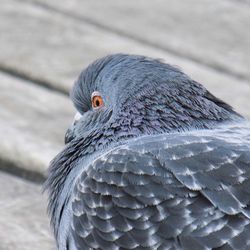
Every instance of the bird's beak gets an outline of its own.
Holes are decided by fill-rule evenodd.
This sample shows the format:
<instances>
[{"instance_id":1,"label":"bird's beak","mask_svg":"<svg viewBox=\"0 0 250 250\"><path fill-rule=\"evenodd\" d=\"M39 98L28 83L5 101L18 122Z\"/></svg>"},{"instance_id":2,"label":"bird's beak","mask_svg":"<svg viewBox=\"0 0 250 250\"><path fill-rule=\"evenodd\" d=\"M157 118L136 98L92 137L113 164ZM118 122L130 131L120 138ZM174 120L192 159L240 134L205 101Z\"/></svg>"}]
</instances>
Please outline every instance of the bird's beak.
<instances>
[{"instance_id":1,"label":"bird's beak","mask_svg":"<svg viewBox=\"0 0 250 250\"><path fill-rule=\"evenodd\" d=\"M82 115L78 112L77 112L74 118L73 122L66 132L65 137L65 144L69 143L71 141L75 138L75 132L74 134L75 128L75 127L78 121L81 119Z\"/></svg>"}]
</instances>

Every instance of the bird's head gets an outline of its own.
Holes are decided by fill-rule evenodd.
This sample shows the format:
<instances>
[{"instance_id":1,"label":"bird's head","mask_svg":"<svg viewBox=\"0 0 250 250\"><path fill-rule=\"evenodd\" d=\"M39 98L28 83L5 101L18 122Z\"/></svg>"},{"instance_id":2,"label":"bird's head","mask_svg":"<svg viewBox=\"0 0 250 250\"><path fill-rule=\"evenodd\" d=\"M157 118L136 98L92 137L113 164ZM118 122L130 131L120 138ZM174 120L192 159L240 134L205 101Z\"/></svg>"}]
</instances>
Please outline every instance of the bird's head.
<instances>
[{"instance_id":1,"label":"bird's head","mask_svg":"<svg viewBox=\"0 0 250 250\"><path fill-rule=\"evenodd\" d=\"M191 79L178 69L160 61L141 56L117 54L102 58L94 62L81 73L71 92L71 98L77 110L77 114L73 123L66 135L66 148L51 162L46 186L49 190L50 201L49 206L53 224L56 232L59 226L61 216L69 191L78 175L76 171L81 171L85 164L77 164L77 162L96 152L101 152L110 145L123 142L130 138L148 134L168 133L196 129L209 129L223 122L241 118L238 114L233 111L231 107L211 94L201 85Z\"/></svg>"},{"instance_id":2,"label":"bird's head","mask_svg":"<svg viewBox=\"0 0 250 250\"><path fill-rule=\"evenodd\" d=\"M66 134L65 141L68 142L75 138L84 138L90 133L99 133L100 139L99 144L105 144L115 140L147 134L188 130L198 128L198 129L214 127L218 123L234 119L238 116L231 107L211 94L201 85L191 79L177 68L153 59L142 56L116 54L99 59L86 68L80 75L71 92L71 98L77 110L77 114L72 125Z\"/></svg>"}]
</instances>

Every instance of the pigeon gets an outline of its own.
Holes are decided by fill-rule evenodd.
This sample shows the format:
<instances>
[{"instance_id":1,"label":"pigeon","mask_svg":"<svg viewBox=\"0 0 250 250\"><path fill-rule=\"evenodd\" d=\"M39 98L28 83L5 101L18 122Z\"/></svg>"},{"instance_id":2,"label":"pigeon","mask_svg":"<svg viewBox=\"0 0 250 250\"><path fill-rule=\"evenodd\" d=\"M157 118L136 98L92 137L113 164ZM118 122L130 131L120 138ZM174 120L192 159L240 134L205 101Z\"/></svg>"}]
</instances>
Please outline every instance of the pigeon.
<instances>
[{"instance_id":1,"label":"pigeon","mask_svg":"<svg viewBox=\"0 0 250 250\"><path fill-rule=\"evenodd\" d=\"M73 122L65 135L65 148L51 161L45 186L48 193L48 210L58 250L107 249L111 250L128 249L152 249L156 250L171 249L250 249L250 125L246 118L237 113L232 107L212 94L199 83L193 80L179 69L160 60L138 55L114 54L96 60L81 72L72 89L70 95L77 112Z\"/></svg>"}]
</instances>

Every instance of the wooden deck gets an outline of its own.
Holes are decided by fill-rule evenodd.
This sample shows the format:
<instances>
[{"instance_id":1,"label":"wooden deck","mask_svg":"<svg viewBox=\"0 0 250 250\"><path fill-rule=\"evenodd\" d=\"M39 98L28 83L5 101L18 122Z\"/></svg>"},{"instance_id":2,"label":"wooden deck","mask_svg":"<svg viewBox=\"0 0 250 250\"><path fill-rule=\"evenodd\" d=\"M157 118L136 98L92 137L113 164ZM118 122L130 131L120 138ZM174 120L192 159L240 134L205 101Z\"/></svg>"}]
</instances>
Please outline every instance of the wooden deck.
<instances>
[{"instance_id":1,"label":"wooden deck","mask_svg":"<svg viewBox=\"0 0 250 250\"><path fill-rule=\"evenodd\" d=\"M213 93L231 104L240 113L250 118L250 35L249 31L250 15L250 0L206 0L202 1L196 0L185 1L177 0L135 1L109 0L103 1L57 0L2 0L0 11L0 186L0 249L6 250L11 249L55 249L45 209L47 200L41 194L41 184L45 177L48 163L63 146L64 133L73 118L74 110L68 96L69 90L80 71L93 60L104 55L117 52L142 54L163 59L170 64L177 65L193 78L203 84Z\"/></svg>"}]
</instances>

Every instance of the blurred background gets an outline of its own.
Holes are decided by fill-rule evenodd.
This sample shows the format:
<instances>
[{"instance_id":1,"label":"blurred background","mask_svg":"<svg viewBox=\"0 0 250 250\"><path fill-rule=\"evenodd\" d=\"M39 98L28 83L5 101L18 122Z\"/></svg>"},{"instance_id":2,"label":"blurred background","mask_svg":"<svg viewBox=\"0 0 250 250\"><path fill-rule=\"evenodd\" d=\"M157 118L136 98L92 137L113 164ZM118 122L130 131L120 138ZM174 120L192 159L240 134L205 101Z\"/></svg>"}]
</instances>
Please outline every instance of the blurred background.
<instances>
[{"instance_id":1,"label":"blurred background","mask_svg":"<svg viewBox=\"0 0 250 250\"><path fill-rule=\"evenodd\" d=\"M48 163L63 146L64 134L74 115L74 110L68 96L69 90L82 69L98 57L117 52L141 54L161 59L180 68L194 79L206 86L212 93L228 102L241 114L250 118L250 0L190 0L186 1L176 0L126 0L88 0L1 0L0 15L0 250L19 249L27 250L36 249L55 249L52 235L46 213L46 198L41 195L41 184L45 178Z\"/></svg>"}]
</instances>

